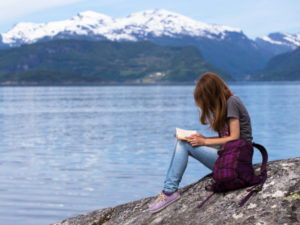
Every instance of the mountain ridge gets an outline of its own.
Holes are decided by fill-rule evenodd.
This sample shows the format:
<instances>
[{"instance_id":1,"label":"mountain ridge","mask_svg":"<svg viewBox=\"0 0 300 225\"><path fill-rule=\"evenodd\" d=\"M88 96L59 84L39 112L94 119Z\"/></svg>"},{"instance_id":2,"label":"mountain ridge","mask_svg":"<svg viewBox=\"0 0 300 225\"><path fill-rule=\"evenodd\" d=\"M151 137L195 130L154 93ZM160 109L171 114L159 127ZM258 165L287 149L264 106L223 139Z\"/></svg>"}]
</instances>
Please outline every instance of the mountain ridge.
<instances>
[{"instance_id":1,"label":"mountain ridge","mask_svg":"<svg viewBox=\"0 0 300 225\"><path fill-rule=\"evenodd\" d=\"M78 35L87 35L91 33L96 36L103 36L109 40L114 41L126 40L127 41L138 41L137 36L142 33L145 36L151 33L155 36L171 36L177 34L181 34L193 36L204 36L212 38L216 36L213 35L219 35L224 38L226 34L224 31L241 32L240 29L217 25L209 25L199 21L194 20L185 16L162 9L155 10L147 10L131 14L124 18L112 19L114 18L102 14L91 11L80 12L78 15L68 20L45 23L19 23L10 30L2 35L3 39L3 43L12 45L13 47L15 43L20 43L24 44L33 43L46 36L53 37L61 32L72 32Z\"/></svg>"},{"instance_id":2,"label":"mountain ridge","mask_svg":"<svg viewBox=\"0 0 300 225\"><path fill-rule=\"evenodd\" d=\"M125 41L150 41L157 44L165 46L185 46L192 45L198 48L206 61L233 75L236 80L244 80L257 73L265 67L269 59L276 55L294 50L300 45L300 34L293 35L278 33L271 34L267 37L258 38L255 40L248 38L241 29L218 25L210 25L187 17L180 14L161 9L149 10L133 13L126 17L116 19L96 12L90 11L82 12L68 20L38 24L32 23L19 23L6 33L1 34L0 39L0 48L5 48L45 41L49 41L59 39L67 39L90 40L96 41L103 40L108 40L120 42Z\"/></svg>"},{"instance_id":3,"label":"mountain ridge","mask_svg":"<svg viewBox=\"0 0 300 225\"><path fill-rule=\"evenodd\" d=\"M183 15L162 9L153 9L133 13L124 18L115 18L90 10L81 12L72 18L67 20L49 22L47 23L40 23L22 22L18 23L7 32L1 34L3 44L7 44L12 46L20 44L33 43L46 36L53 37L60 32L68 31L82 35L88 35L88 32L93 33L96 35L104 36L109 40L115 41L122 40L129 40L136 41L139 39L129 34L139 34L139 26L144 26L144 34L154 33L157 36L171 36L177 34L193 36L215 38L217 37L222 38L226 38L226 32L235 32L244 34L240 28L235 28L223 25L209 24L193 19ZM300 46L300 34L288 34L277 32L261 37L257 37L254 41L262 41L277 45L285 45L294 49ZM133 28L119 36L115 31L120 31L126 27L126 29Z\"/></svg>"}]
</instances>

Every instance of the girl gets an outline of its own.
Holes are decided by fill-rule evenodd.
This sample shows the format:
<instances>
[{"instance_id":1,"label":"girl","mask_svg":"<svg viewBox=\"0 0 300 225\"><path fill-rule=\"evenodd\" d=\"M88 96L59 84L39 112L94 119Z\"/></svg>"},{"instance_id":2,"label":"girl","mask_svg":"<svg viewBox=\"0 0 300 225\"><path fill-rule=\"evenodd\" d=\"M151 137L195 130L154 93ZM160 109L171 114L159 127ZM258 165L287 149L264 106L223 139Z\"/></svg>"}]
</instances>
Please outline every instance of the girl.
<instances>
[{"instance_id":1,"label":"girl","mask_svg":"<svg viewBox=\"0 0 300 225\"><path fill-rule=\"evenodd\" d=\"M213 73L209 72L202 75L197 82L194 92L194 98L196 106L200 108L201 111L200 120L203 125L209 124L211 129L217 132L220 136L216 137L206 137L199 133L186 137L186 141L178 140L177 141L173 155L166 177L163 190L158 196L158 198L149 206L150 212L158 212L173 202L179 199L180 195L177 190L188 162L188 156L192 156L210 169L213 170L216 160L218 156L217 152L223 144L229 141L236 140L242 138L246 140L250 143L252 142L252 132L249 114L240 99L232 94L229 88L221 78Z\"/></svg>"}]
</instances>

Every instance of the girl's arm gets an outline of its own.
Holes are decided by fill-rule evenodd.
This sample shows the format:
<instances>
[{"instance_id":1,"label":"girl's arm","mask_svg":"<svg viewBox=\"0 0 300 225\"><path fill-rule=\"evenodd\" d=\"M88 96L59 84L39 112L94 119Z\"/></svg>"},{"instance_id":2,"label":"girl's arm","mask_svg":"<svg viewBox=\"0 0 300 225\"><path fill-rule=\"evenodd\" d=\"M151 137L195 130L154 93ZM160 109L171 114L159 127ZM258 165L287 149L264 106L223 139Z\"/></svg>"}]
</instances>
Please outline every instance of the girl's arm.
<instances>
[{"instance_id":1,"label":"girl's arm","mask_svg":"<svg viewBox=\"0 0 300 225\"><path fill-rule=\"evenodd\" d=\"M187 141L193 146L198 146L207 145L205 146L214 145L222 145L229 141L236 140L240 138L240 127L239 120L235 118L230 118L229 121L230 136L220 138L218 137L207 138L203 136L200 134L196 134L192 135L189 137L187 137Z\"/></svg>"}]
</instances>

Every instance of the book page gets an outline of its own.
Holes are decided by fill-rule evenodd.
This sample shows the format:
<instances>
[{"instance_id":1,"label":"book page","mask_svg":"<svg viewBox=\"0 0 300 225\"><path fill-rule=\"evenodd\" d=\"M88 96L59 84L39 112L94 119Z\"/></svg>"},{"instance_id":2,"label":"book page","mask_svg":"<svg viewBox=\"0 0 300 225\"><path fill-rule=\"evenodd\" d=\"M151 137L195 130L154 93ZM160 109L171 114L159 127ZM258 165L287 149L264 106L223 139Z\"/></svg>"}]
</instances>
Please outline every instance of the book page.
<instances>
[{"instance_id":1,"label":"book page","mask_svg":"<svg viewBox=\"0 0 300 225\"><path fill-rule=\"evenodd\" d=\"M188 130L177 128L176 129L176 138L182 140L186 140L185 137L187 137L193 134L195 134L198 132L195 130Z\"/></svg>"}]
</instances>

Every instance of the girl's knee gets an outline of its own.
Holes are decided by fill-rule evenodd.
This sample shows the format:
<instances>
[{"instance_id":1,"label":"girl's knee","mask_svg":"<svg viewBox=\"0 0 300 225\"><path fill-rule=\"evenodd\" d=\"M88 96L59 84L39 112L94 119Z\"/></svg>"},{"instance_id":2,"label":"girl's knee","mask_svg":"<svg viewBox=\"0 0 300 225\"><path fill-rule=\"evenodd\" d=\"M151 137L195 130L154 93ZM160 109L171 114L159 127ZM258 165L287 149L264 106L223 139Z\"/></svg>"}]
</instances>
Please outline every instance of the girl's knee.
<instances>
[{"instance_id":1,"label":"girl's knee","mask_svg":"<svg viewBox=\"0 0 300 225\"><path fill-rule=\"evenodd\" d=\"M188 147L188 143L185 141L181 140L177 140L175 147L175 151L187 151L189 146Z\"/></svg>"}]
</instances>

